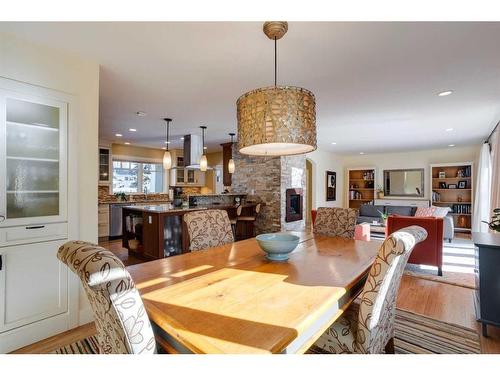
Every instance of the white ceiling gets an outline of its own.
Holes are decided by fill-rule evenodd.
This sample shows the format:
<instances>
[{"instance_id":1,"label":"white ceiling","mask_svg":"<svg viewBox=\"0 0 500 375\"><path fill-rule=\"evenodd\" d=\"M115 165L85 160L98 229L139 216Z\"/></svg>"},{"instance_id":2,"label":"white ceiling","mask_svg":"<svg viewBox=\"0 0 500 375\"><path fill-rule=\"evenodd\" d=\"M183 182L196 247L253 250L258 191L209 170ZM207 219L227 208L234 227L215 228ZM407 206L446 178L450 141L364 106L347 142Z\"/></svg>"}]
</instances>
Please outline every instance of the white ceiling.
<instances>
[{"instance_id":1,"label":"white ceiling","mask_svg":"<svg viewBox=\"0 0 500 375\"><path fill-rule=\"evenodd\" d=\"M315 93L317 102L318 145L322 149L345 154L362 152L369 153L477 144L483 141L500 118L500 23L387 23L291 22L286 36L278 44L278 83L305 87ZM40 43L69 51L80 56L98 61L101 65L100 88L100 138L153 147L162 147L164 134L163 117L173 117L171 132L177 141L183 134L200 132L199 125L207 125L207 139L210 150L219 150L218 144L229 140L227 133L237 131L235 101L245 91L273 84L273 44L261 31L262 23L212 23L151 22L147 23L0 23L0 30ZM453 95L438 98L437 92L453 89ZM147 117L135 116L136 111L146 111ZM113 135L118 132L125 136L120 139ZM131 127L138 129L136 133L128 132Z\"/></svg>"}]
</instances>

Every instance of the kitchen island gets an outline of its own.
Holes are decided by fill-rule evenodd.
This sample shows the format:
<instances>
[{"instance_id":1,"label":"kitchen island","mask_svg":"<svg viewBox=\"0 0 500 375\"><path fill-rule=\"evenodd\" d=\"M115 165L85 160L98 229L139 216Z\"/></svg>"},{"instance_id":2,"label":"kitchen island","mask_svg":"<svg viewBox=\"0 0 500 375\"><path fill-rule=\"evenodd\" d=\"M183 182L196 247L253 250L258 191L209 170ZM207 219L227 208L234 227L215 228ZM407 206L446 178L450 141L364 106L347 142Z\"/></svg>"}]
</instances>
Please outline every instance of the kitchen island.
<instances>
[{"instance_id":1,"label":"kitchen island","mask_svg":"<svg viewBox=\"0 0 500 375\"><path fill-rule=\"evenodd\" d=\"M238 204L227 201L225 202L217 202L186 207L175 207L171 204L164 204L150 205L146 204L123 207L122 234L123 232L122 243L123 247L127 248L130 254L134 256L149 260L158 259L189 252L189 240L187 232L183 222L183 215L188 212L211 209L223 209L227 211L230 218L236 216L236 211ZM247 214L252 214L257 203L242 203L243 211ZM237 234L240 240L245 237ZM242 233L249 231L243 230Z\"/></svg>"}]
</instances>

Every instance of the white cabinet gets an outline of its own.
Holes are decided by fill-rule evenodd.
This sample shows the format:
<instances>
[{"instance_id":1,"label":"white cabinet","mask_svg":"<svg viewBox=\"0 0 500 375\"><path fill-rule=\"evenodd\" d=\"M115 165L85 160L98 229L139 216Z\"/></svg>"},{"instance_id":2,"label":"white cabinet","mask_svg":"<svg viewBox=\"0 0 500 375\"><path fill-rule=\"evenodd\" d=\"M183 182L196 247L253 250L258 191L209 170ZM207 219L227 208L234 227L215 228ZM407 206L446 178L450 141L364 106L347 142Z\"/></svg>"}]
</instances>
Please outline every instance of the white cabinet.
<instances>
[{"instance_id":1,"label":"white cabinet","mask_svg":"<svg viewBox=\"0 0 500 375\"><path fill-rule=\"evenodd\" d=\"M68 143L76 145L78 132L74 129L68 134L68 122L74 115L71 111L74 100L71 95L14 81L0 78L0 254L1 258L0 277L0 353L7 352L51 336L76 326L78 307L78 280L56 257L58 248L70 238L78 237L74 219L77 213L77 206L72 202L70 215L68 215L68 188L72 193L72 198L76 201L78 193L74 180L68 180L68 164L71 168L70 175L76 178L77 154L74 147L69 153Z\"/></svg>"},{"instance_id":2,"label":"white cabinet","mask_svg":"<svg viewBox=\"0 0 500 375\"><path fill-rule=\"evenodd\" d=\"M100 238L109 236L110 217L109 208L109 204L99 204L98 209L98 237Z\"/></svg>"},{"instance_id":3,"label":"white cabinet","mask_svg":"<svg viewBox=\"0 0 500 375\"><path fill-rule=\"evenodd\" d=\"M173 168L170 172L171 179L170 180L170 186L205 186L205 173L199 170L183 168Z\"/></svg>"},{"instance_id":4,"label":"white cabinet","mask_svg":"<svg viewBox=\"0 0 500 375\"><path fill-rule=\"evenodd\" d=\"M56 257L57 249L66 241L49 241L35 244L22 245L0 248L1 265L0 276L0 322L0 333L9 330L60 314L65 313L68 309L68 269Z\"/></svg>"},{"instance_id":5,"label":"white cabinet","mask_svg":"<svg viewBox=\"0 0 500 375\"><path fill-rule=\"evenodd\" d=\"M0 88L0 226L28 225L35 223L62 222L67 220L66 210L67 160L67 103L49 98L37 97Z\"/></svg>"}]
</instances>

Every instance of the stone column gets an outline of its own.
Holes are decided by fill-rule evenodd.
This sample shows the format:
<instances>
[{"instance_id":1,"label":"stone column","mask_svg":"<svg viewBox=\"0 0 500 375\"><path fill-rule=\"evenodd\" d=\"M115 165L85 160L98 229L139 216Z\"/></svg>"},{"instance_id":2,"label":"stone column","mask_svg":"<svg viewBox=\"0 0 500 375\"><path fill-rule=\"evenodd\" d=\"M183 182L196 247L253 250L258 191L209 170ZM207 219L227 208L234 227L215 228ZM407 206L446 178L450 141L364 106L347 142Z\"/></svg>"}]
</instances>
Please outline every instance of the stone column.
<instances>
[{"instance_id":1,"label":"stone column","mask_svg":"<svg viewBox=\"0 0 500 375\"><path fill-rule=\"evenodd\" d=\"M290 230L303 230L305 226L305 211L302 220L289 223L285 223L286 201L286 188L302 188L304 193L303 202L304 211L306 206L306 167L304 155L281 157L266 157L242 155L238 152L236 143L233 147L233 159L235 163L235 171L232 177L232 192L247 193L249 198L256 195L264 204L255 224L257 234Z\"/></svg>"}]
</instances>

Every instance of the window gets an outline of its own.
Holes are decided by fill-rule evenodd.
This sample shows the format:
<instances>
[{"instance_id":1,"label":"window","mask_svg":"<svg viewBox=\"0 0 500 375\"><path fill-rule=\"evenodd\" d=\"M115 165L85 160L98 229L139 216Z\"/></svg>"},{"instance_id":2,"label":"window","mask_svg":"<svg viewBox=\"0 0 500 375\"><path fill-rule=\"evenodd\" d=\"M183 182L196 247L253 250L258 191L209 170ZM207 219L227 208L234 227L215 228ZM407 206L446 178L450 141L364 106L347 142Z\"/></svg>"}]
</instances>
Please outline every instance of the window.
<instances>
[{"instance_id":1,"label":"window","mask_svg":"<svg viewBox=\"0 0 500 375\"><path fill-rule=\"evenodd\" d=\"M164 183L162 164L149 163L145 163L129 161L113 160L113 192L136 193L158 193L164 191L163 187Z\"/></svg>"}]
</instances>

